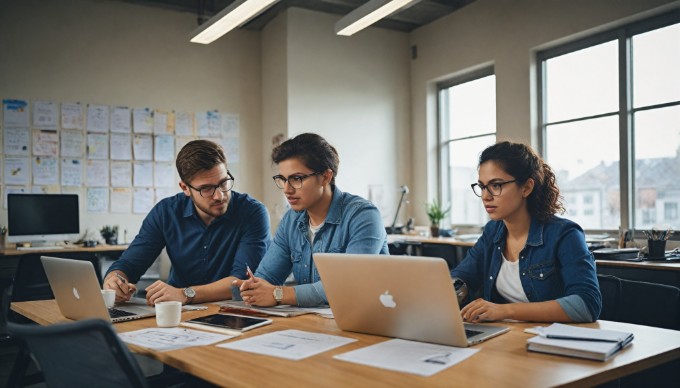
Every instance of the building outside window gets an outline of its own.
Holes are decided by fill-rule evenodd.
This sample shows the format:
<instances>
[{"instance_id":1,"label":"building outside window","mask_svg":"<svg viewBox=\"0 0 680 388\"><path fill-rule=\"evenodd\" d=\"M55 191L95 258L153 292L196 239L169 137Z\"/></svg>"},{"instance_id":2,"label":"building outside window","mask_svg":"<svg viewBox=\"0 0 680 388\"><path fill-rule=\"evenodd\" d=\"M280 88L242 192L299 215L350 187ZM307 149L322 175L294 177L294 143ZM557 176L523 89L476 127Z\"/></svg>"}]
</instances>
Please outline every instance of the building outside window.
<instances>
[{"instance_id":1,"label":"building outside window","mask_svg":"<svg viewBox=\"0 0 680 388\"><path fill-rule=\"evenodd\" d=\"M680 220L667 217L665 203L680 203L680 90L680 15L676 12L639 22L538 53L539 73L539 96L542 152L548 163L555 169L567 211L566 217L573 219L586 229L600 229L669 227L680 228ZM582 197L581 209L574 199L588 193L596 193Z\"/></svg>"},{"instance_id":2,"label":"building outside window","mask_svg":"<svg viewBox=\"0 0 680 388\"><path fill-rule=\"evenodd\" d=\"M438 84L440 186L442 190L442 201L445 205L450 204L452 210L449 215L451 224L482 225L488 221L488 217L479 199L471 190L470 185L478 181L477 167L479 156L484 149L496 142L496 88L493 68L487 68Z\"/></svg>"}]
</instances>

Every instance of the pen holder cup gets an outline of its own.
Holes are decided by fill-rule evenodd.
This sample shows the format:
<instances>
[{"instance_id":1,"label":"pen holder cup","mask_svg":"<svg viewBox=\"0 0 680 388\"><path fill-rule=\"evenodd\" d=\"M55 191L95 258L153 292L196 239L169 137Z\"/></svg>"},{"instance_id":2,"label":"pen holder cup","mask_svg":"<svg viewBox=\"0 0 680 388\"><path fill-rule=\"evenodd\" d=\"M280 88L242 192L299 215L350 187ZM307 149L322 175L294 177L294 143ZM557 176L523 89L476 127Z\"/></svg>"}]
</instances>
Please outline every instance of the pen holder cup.
<instances>
[{"instance_id":1,"label":"pen holder cup","mask_svg":"<svg viewBox=\"0 0 680 388\"><path fill-rule=\"evenodd\" d=\"M665 254L666 240L653 240L649 239L648 242L648 258L653 259L661 259L665 258Z\"/></svg>"}]
</instances>

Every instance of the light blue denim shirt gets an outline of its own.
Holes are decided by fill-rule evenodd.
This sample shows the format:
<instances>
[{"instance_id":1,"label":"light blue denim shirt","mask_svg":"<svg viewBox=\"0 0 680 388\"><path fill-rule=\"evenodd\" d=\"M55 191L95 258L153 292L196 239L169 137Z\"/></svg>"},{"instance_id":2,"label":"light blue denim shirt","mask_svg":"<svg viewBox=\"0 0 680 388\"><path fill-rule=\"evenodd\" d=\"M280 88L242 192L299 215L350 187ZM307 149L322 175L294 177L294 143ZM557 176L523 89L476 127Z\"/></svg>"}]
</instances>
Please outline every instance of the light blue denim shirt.
<instances>
[{"instance_id":1,"label":"light blue denim shirt","mask_svg":"<svg viewBox=\"0 0 680 388\"><path fill-rule=\"evenodd\" d=\"M311 244L308 239L309 219L306 211L297 212L291 209L287 211L278 227L272 243L267 251L254 276L260 277L275 285L283 285L291 270L297 283L295 289L298 306L314 306L328 303L326 295L312 257L312 253L345 253L388 254L386 234L379 210L370 202L358 196L341 192L336 186L333 190L333 195L330 207L324 223Z\"/></svg>"},{"instance_id":2,"label":"light blue denim shirt","mask_svg":"<svg viewBox=\"0 0 680 388\"><path fill-rule=\"evenodd\" d=\"M556 300L574 322L588 322L596 320L599 316L602 305L594 258L587 247L583 230L575 222L558 217L554 217L545 223L532 219L526 244L520 253L519 266L520 279L524 292L530 302ZM495 288L497 277L503 260L501 255L505 248L507 230L503 221L489 221L485 227L481 237L459 265L451 271L451 276L461 278L472 291L482 289L482 299L496 302L500 297Z\"/></svg>"}]
</instances>

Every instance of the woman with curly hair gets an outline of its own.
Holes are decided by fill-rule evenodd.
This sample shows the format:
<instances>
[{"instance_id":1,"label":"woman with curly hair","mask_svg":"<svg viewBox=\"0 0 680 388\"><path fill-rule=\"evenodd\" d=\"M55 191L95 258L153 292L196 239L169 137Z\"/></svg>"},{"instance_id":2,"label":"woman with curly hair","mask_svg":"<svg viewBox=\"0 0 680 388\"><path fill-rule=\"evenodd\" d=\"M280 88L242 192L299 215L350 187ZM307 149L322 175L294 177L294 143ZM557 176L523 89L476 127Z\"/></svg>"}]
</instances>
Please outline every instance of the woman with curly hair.
<instances>
[{"instance_id":1,"label":"woman with curly hair","mask_svg":"<svg viewBox=\"0 0 680 388\"><path fill-rule=\"evenodd\" d=\"M485 226L481 237L459 265L451 271L451 276L462 280L472 292L482 296L468 303L462 310L463 319L470 322L495 321L507 319L544 322L592 322L598 318L601 308L601 296L597 279L594 259L587 247L583 230L575 223L554 214L564 212L553 170L529 147L519 143L501 142L486 148L479 158L478 182L471 185L475 194L480 197L491 220Z\"/></svg>"}]
</instances>

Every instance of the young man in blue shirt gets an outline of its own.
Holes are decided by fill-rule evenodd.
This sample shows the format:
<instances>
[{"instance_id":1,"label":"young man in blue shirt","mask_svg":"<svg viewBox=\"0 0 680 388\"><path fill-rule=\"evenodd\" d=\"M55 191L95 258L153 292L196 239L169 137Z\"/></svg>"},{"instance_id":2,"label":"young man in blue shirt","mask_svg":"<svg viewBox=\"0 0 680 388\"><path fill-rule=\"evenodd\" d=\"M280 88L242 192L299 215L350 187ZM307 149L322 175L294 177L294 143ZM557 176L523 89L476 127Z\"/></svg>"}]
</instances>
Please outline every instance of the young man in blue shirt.
<instances>
[{"instance_id":1,"label":"young man in blue shirt","mask_svg":"<svg viewBox=\"0 0 680 388\"><path fill-rule=\"evenodd\" d=\"M104 280L104 288L116 290L116 302L130 299L136 290L135 284L165 247L172 265L167 283L159 280L146 288L146 298L149 305L164 301L180 301L185 304L206 302L231 298L231 281L246 277L246 265L256 269L270 242L270 230L269 217L265 206L248 195L232 191L234 178L227 168L225 154L220 146L207 140L195 140L185 145L176 157L176 165L180 178L179 185L183 192L162 200L152 209L143 222L140 232L118 260L110 268Z\"/></svg>"}]
</instances>

